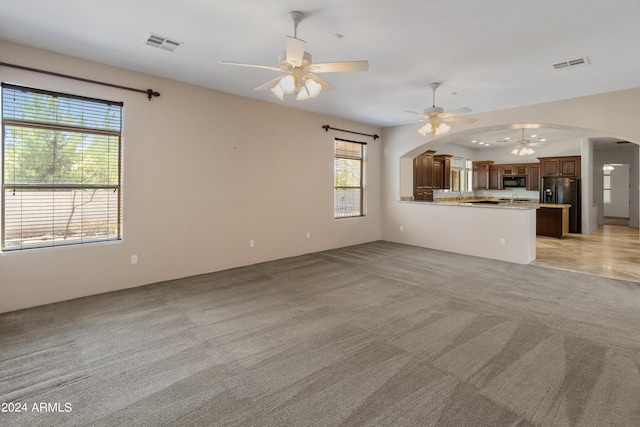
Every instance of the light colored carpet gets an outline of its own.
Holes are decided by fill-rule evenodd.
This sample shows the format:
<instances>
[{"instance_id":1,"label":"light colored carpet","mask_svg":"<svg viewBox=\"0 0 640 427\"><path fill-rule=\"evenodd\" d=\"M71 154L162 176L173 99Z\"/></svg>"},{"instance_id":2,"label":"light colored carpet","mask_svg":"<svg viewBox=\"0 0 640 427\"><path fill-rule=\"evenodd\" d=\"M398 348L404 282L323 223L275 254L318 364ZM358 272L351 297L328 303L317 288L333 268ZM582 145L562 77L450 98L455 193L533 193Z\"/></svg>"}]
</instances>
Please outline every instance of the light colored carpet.
<instances>
[{"instance_id":1,"label":"light colored carpet","mask_svg":"<svg viewBox=\"0 0 640 427\"><path fill-rule=\"evenodd\" d=\"M640 285L576 273L508 263L383 242L375 242L34 308L0 315L0 402L26 402L29 410L22 413L0 412L0 426L544 426L638 426L640 422ZM49 403L54 412L32 411L34 403Z\"/></svg>"}]
</instances>

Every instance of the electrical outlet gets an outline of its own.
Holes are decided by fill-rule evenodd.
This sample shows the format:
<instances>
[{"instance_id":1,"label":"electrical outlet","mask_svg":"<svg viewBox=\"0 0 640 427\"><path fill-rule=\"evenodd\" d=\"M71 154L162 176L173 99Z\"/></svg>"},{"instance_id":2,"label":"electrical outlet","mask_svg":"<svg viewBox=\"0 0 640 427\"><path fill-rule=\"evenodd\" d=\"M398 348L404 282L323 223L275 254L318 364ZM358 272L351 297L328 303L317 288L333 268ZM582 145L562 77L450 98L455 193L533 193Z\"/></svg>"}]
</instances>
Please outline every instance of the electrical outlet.
<instances>
[{"instance_id":1,"label":"electrical outlet","mask_svg":"<svg viewBox=\"0 0 640 427\"><path fill-rule=\"evenodd\" d=\"M506 242L505 238L501 238L500 241L500 245L505 245L506 243Z\"/></svg>"},{"instance_id":2,"label":"electrical outlet","mask_svg":"<svg viewBox=\"0 0 640 427\"><path fill-rule=\"evenodd\" d=\"M404 225L403 227L401 224L400 229L401 232L404 231Z\"/></svg>"},{"instance_id":3,"label":"electrical outlet","mask_svg":"<svg viewBox=\"0 0 640 427\"><path fill-rule=\"evenodd\" d=\"M131 258L131 262L132 266L133 264L137 264L138 260L138 256L136 255L132 255Z\"/></svg>"},{"instance_id":4,"label":"electrical outlet","mask_svg":"<svg viewBox=\"0 0 640 427\"><path fill-rule=\"evenodd\" d=\"M306 233L306 238L309 239L311 238L311 233L309 232Z\"/></svg>"},{"instance_id":5,"label":"electrical outlet","mask_svg":"<svg viewBox=\"0 0 640 427\"><path fill-rule=\"evenodd\" d=\"M255 242L254 240L250 240L249 245L251 248L255 247Z\"/></svg>"}]
</instances>

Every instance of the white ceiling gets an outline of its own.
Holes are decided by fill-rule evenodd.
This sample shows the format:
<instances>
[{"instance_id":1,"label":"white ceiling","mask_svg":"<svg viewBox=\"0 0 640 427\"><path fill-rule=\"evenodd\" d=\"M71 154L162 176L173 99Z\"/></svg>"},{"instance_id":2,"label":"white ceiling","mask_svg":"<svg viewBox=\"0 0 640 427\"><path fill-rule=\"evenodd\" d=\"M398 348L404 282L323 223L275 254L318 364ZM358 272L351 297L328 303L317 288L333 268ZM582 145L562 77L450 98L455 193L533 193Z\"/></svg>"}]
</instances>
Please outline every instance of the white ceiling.
<instances>
[{"instance_id":1,"label":"white ceiling","mask_svg":"<svg viewBox=\"0 0 640 427\"><path fill-rule=\"evenodd\" d=\"M432 104L431 81L443 83L436 93L436 104L447 110L468 106L476 113L626 89L640 87L640 24L640 0L585 1L581 0L396 0L184 0L178 1L152 0L0 0L0 38L14 42L186 82L239 95L383 127L416 122L415 117L405 110L421 111ZM270 91L252 90L277 75L274 71L221 65L220 60L278 66L278 55L284 48L286 35L293 35L293 27L286 14L294 9L307 15L298 28L298 37L304 39L315 63L367 59L371 67L367 72L322 74L337 89L307 101L277 100ZM143 44L149 32L186 43L173 53ZM552 64L587 56L591 65L555 71ZM485 138L498 140L508 135L490 134Z\"/></svg>"}]
</instances>

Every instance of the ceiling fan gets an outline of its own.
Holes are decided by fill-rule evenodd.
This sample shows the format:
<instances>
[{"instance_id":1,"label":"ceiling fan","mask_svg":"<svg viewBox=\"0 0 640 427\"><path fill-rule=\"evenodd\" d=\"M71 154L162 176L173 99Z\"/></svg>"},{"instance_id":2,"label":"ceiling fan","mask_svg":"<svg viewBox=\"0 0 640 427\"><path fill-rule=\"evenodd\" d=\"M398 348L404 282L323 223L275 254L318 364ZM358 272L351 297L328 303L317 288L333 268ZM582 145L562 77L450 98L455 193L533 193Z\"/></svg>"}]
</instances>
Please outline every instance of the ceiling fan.
<instances>
[{"instance_id":1,"label":"ceiling fan","mask_svg":"<svg viewBox=\"0 0 640 427\"><path fill-rule=\"evenodd\" d=\"M468 113L472 111L470 108L465 107L445 112L444 109L435 105L435 95L436 89L441 85L437 81L428 85L432 88L433 94L433 106L429 108L425 108L422 113L408 111L406 112L414 114L424 117L419 121L427 121L427 123L418 130L418 133L423 136L432 133L437 136L445 134L451 129L445 122L475 123L478 119L463 117L454 117L460 114Z\"/></svg>"},{"instance_id":2,"label":"ceiling fan","mask_svg":"<svg viewBox=\"0 0 640 427\"><path fill-rule=\"evenodd\" d=\"M511 153L517 155L529 155L534 153L534 150L529 147L533 146L542 146L547 145L546 139L542 138L539 139L539 142L532 142L524 137L524 128L522 128L522 135L521 139L517 141L515 147ZM507 140L497 141L498 142L504 142ZM533 138L537 135L532 135Z\"/></svg>"},{"instance_id":3,"label":"ceiling fan","mask_svg":"<svg viewBox=\"0 0 640 427\"><path fill-rule=\"evenodd\" d=\"M296 94L296 100L304 100L316 97L323 90L331 90L335 87L315 74L321 73L362 71L367 71L369 66L368 61L364 60L313 64L311 55L305 51L305 41L297 38L297 27L304 17L303 13L299 11L292 11L287 16L294 26L294 37L286 36L285 51L281 53L279 58L280 62L279 67L232 62L220 61L221 64L267 69L284 73L284 74L255 88L255 90L263 90L270 89L279 99L283 100L285 95Z\"/></svg>"}]
</instances>

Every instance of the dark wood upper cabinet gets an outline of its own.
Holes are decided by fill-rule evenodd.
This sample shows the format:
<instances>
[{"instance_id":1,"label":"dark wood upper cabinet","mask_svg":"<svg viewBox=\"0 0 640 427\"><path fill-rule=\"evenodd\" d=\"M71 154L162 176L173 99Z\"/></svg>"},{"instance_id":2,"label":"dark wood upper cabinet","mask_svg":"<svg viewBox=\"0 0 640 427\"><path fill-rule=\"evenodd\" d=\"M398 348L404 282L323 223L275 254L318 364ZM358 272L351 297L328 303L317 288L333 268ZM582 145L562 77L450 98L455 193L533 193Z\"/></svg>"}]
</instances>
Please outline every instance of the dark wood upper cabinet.
<instances>
[{"instance_id":1,"label":"dark wood upper cabinet","mask_svg":"<svg viewBox=\"0 0 640 427\"><path fill-rule=\"evenodd\" d=\"M503 190L503 177L515 177L517 176L526 178L526 188L529 190L538 191L540 187L540 163L502 164L495 164L491 161L474 162L474 189Z\"/></svg>"},{"instance_id":2,"label":"dark wood upper cabinet","mask_svg":"<svg viewBox=\"0 0 640 427\"><path fill-rule=\"evenodd\" d=\"M563 176L579 176L581 167L581 161L578 157L577 159L560 159L560 166Z\"/></svg>"},{"instance_id":3,"label":"dark wood upper cabinet","mask_svg":"<svg viewBox=\"0 0 640 427\"><path fill-rule=\"evenodd\" d=\"M581 172L581 156L564 156L560 157L539 157L542 177L549 176L580 176Z\"/></svg>"},{"instance_id":4,"label":"dark wood upper cabinet","mask_svg":"<svg viewBox=\"0 0 640 427\"><path fill-rule=\"evenodd\" d=\"M500 165L501 169L501 175L509 177L516 176L527 176L530 164L506 164L504 165Z\"/></svg>"},{"instance_id":5,"label":"dark wood upper cabinet","mask_svg":"<svg viewBox=\"0 0 640 427\"><path fill-rule=\"evenodd\" d=\"M541 167L543 176L556 176L560 175L559 170L560 172L559 160L555 159L543 160L541 158Z\"/></svg>"},{"instance_id":6,"label":"dark wood upper cabinet","mask_svg":"<svg viewBox=\"0 0 640 427\"><path fill-rule=\"evenodd\" d=\"M540 166L537 164L528 167L528 172L526 182L526 189L533 191L540 191Z\"/></svg>"},{"instance_id":7,"label":"dark wood upper cabinet","mask_svg":"<svg viewBox=\"0 0 640 427\"><path fill-rule=\"evenodd\" d=\"M434 189L443 189L443 175L442 177L443 169L443 164L442 159L434 158L433 168L432 172L433 180L432 185Z\"/></svg>"},{"instance_id":8,"label":"dark wood upper cabinet","mask_svg":"<svg viewBox=\"0 0 640 427\"><path fill-rule=\"evenodd\" d=\"M433 188L433 178L434 156L435 151L428 151L422 155L424 159L423 161L424 173L424 186L428 188Z\"/></svg>"},{"instance_id":9,"label":"dark wood upper cabinet","mask_svg":"<svg viewBox=\"0 0 640 427\"><path fill-rule=\"evenodd\" d=\"M445 155L436 155L434 158L434 187L441 189L451 189L451 155Z\"/></svg>"},{"instance_id":10,"label":"dark wood upper cabinet","mask_svg":"<svg viewBox=\"0 0 640 427\"><path fill-rule=\"evenodd\" d=\"M499 165L490 165L489 170L489 189L502 189L502 170Z\"/></svg>"},{"instance_id":11,"label":"dark wood upper cabinet","mask_svg":"<svg viewBox=\"0 0 640 427\"><path fill-rule=\"evenodd\" d=\"M414 200L433 200L433 194L432 185L433 181L432 170L435 151L430 150L414 158Z\"/></svg>"},{"instance_id":12,"label":"dark wood upper cabinet","mask_svg":"<svg viewBox=\"0 0 640 427\"><path fill-rule=\"evenodd\" d=\"M435 155L435 151L429 150L414 158L414 200L433 201L433 190L438 189L449 189L450 185L451 155Z\"/></svg>"}]
</instances>

